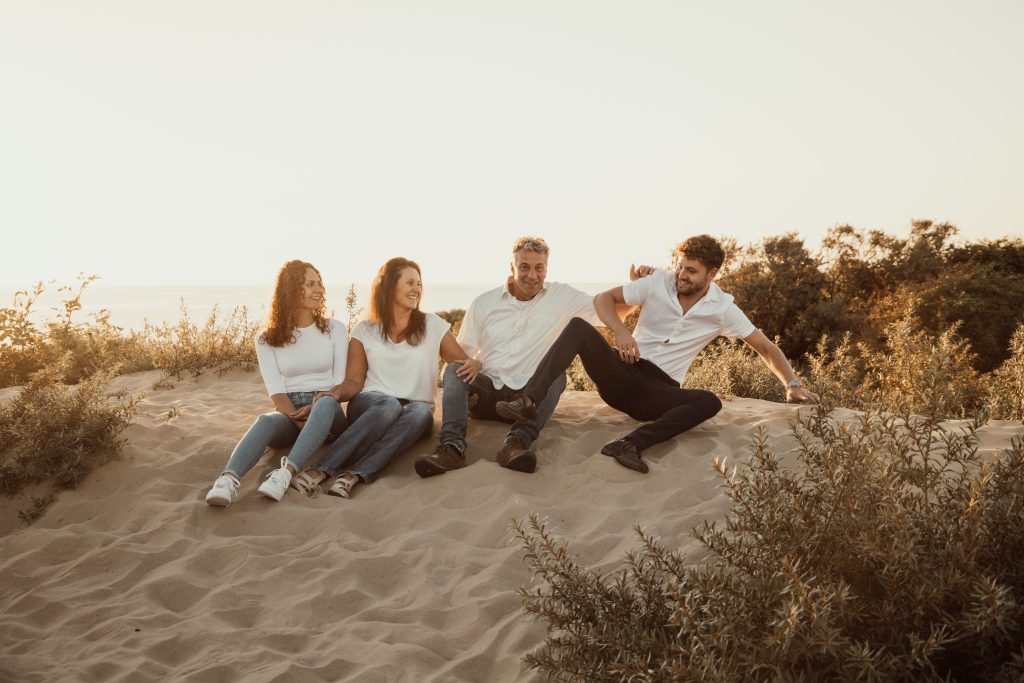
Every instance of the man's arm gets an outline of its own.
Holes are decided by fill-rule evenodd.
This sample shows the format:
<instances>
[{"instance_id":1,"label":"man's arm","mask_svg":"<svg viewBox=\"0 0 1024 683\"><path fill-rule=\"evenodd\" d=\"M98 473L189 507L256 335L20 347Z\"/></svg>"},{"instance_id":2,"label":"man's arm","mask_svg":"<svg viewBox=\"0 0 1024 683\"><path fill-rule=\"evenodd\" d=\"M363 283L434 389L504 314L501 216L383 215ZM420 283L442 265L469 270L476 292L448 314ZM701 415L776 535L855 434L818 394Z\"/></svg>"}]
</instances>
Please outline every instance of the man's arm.
<instances>
[{"instance_id":1,"label":"man's arm","mask_svg":"<svg viewBox=\"0 0 1024 683\"><path fill-rule=\"evenodd\" d=\"M759 330L757 330L742 340L755 350L775 376L786 385L786 402L801 402L805 401L818 402L818 395L802 387L789 386L789 382L797 378L788 360L778 346L770 340Z\"/></svg>"},{"instance_id":2,"label":"man's arm","mask_svg":"<svg viewBox=\"0 0 1024 683\"><path fill-rule=\"evenodd\" d=\"M618 307L623 306L633 308L624 301L622 285L599 293L594 298L594 306L598 316L603 323L614 334L616 342L615 348L618 350L620 357L624 362L632 364L640 358L640 353L636 341L623 323L617 312Z\"/></svg>"}]
</instances>

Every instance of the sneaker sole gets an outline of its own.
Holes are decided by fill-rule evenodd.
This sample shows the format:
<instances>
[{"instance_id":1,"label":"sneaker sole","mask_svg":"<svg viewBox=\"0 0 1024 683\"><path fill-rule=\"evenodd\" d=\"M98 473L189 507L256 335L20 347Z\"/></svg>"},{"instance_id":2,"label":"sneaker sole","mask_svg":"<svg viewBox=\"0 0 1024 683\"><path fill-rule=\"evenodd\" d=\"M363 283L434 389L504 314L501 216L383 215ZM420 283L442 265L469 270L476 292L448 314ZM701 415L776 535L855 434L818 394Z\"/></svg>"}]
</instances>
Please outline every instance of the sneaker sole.
<instances>
[{"instance_id":1,"label":"sneaker sole","mask_svg":"<svg viewBox=\"0 0 1024 683\"><path fill-rule=\"evenodd\" d=\"M258 493L279 503L285 494L283 493L279 496L275 496L270 492L265 490L261 487L258 491Z\"/></svg>"}]
</instances>

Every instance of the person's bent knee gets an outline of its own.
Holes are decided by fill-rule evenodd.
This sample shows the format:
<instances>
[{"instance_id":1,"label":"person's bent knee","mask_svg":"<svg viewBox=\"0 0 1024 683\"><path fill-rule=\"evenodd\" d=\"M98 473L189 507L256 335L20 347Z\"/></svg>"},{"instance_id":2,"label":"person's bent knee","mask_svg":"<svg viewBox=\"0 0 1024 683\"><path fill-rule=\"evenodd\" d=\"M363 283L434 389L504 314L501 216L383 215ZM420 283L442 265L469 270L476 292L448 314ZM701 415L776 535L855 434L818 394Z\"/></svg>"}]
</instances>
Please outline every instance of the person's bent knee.
<instances>
[{"instance_id":1,"label":"person's bent knee","mask_svg":"<svg viewBox=\"0 0 1024 683\"><path fill-rule=\"evenodd\" d=\"M570 319L570 320L565 329L568 330L576 330L589 328L593 329L593 327L590 323L583 319L579 317L574 317Z\"/></svg>"},{"instance_id":2,"label":"person's bent knee","mask_svg":"<svg viewBox=\"0 0 1024 683\"><path fill-rule=\"evenodd\" d=\"M406 405L404 409L416 425L422 426L424 428L433 423L433 410L431 406L425 403L418 402L414 402Z\"/></svg>"},{"instance_id":3,"label":"person's bent knee","mask_svg":"<svg viewBox=\"0 0 1024 683\"><path fill-rule=\"evenodd\" d=\"M703 412L708 415L708 418L715 416L721 411L723 404L715 393L708 391L701 391L701 395L699 400L699 404Z\"/></svg>"}]
</instances>

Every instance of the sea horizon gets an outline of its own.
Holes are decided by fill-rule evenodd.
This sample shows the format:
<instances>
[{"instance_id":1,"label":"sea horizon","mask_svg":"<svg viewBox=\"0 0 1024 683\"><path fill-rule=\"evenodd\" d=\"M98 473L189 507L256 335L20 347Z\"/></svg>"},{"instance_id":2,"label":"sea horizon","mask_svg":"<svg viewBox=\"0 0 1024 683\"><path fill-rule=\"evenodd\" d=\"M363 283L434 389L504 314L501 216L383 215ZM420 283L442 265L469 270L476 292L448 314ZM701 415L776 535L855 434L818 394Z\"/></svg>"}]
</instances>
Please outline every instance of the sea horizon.
<instances>
[{"instance_id":1,"label":"sea horizon","mask_svg":"<svg viewBox=\"0 0 1024 683\"><path fill-rule=\"evenodd\" d=\"M257 321L266 317L273 288L273 283L253 285L147 285L109 284L98 281L88 285L81 298L81 309L73 314L73 321L86 321L103 311L109 311L110 323L126 330L141 330L147 324L175 323L182 319L182 305L194 323L202 325L216 306L220 318L224 318L237 308L245 307L250 320ZM434 312L456 309L466 309L476 296L502 284L498 282L478 282L474 283L430 283L425 287L421 307L423 311ZM63 302L71 293L57 291L64 283L43 284L47 287L33 305L31 320L39 325L63 316ZM347 322L346 297L351 285L329 285L327 289L327 311L333 317ZM0 285L0 308L11 307L17 291L30 291L32 287ZM567 283L589 294L595 294L620 283ZM367 306L369 285L355 285L360 320Z\"/></svg>"}]
</instances>

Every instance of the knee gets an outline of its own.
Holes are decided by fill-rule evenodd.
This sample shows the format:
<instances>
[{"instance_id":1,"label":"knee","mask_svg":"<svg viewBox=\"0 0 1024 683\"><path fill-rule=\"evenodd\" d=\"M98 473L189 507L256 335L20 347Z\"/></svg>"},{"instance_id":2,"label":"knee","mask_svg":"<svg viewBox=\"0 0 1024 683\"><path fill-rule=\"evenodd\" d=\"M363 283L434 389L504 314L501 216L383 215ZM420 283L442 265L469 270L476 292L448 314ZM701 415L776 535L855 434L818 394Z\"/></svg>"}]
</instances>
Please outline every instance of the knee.
<instances>
[{"instance_id":1,"label":"knee","mask_svg":"<svg viewBox=\"0 0 1024 683\"><path fill-rule=\"evenodd\" d=\"M403 411L403 407L400 401L394 397L383 393L373 392L369 397L370 404L365 412L372 410L375 414L382 416L390 422L396 421Z\"/></svg>"},{"instance_id":2,"label":"knee","mask_svg":"<svg viewBox=\"0 0 1024 683\"><path fill-rule=\"evenodd\" d=\"M321 414L325 413L329 415L334 415L341 409L340 405L336 399L332 396L323 396L314 403L311 410L311 414Z\"/></svg>"},{"instance_id":3,"label":"knee","mask_svg":"<svg viewBox=\"0 0 1024 683\"><path fill-rule=\"evenodd\" d=\"M406 405L404 409L407 414L416 426L420 426L425 429L428 425L432 425L433 421L433 408L428 404L420 402L413 402Z\"/></svg>"},{"instance_id":4,"label":"knee","mask_svg":"<svg viewBox=\"0 0 1024 683\"><path fill-rule=\"evenodd\" d=\"M722 402L713 392L707 391L702 391L698 400L698 404L700 408L709 418L718 414L722 408Z\"/></svg>"},{"instance_id":5,"label":"knee","mask_svg":"<svg viewBox=\"0 0 1024 683\"><path fill-rule=\"evenodd\" d=\"M573 317L566 326L566 330L578 331L579 330L593 327L585 320L579 317Z\"/></svg>"},{"instance_id":6,"label":"knee","mask_svg":"<svg viewBox=\"0 0 1024 683\"><path fill-rule=\"evenodd\" d=\"M463 391L468 394L468 385L456 373L461 366L458 364L446 364L443 374L442 385L445 392Z\"/></svg>"},{"instance_id":7,"label":"knee","mask_svg":"<svg viewBox=\"0 0 1024 683\"><path fill-rule=\"evenodd\" d=\"M253 427L258 427L266 429L276 429L290 422L290 420L285 414L278 411L266 413L259 415L254 423Z\"/></svg>"}]
</instances>

